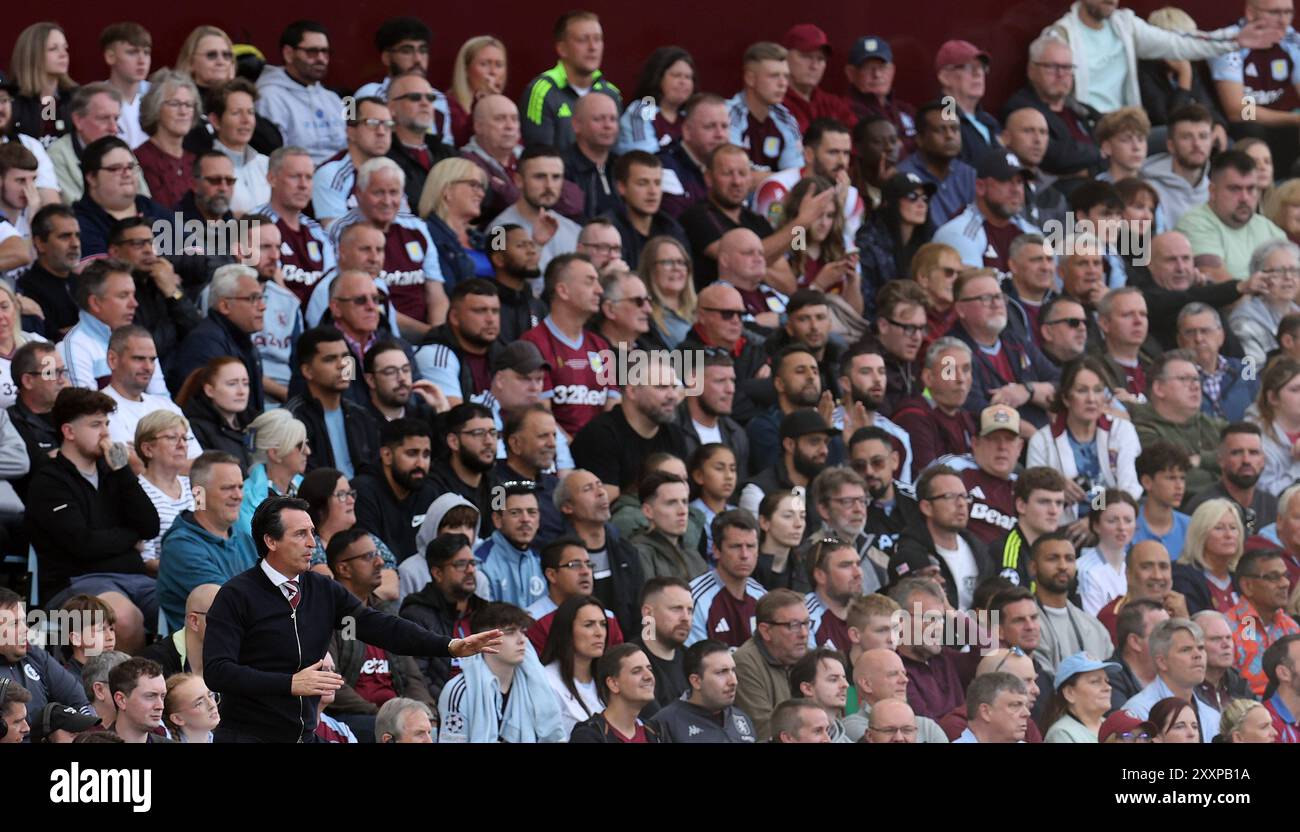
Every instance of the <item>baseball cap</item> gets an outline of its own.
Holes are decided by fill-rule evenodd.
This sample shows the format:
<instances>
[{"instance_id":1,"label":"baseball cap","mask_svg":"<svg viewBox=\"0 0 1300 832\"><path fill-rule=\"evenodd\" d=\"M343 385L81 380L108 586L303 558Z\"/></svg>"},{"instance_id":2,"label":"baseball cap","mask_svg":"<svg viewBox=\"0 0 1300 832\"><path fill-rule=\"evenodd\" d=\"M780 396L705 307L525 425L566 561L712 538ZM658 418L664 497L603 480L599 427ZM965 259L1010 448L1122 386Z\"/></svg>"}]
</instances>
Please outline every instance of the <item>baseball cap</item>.
<instances>
[{"instance_id":1,"label":"baseball cap","mask_svg":"<svg viewBox=\"0 0 1300 832\"><path fill-rule=\"evenodd\" d=\"M1017 177L1024 177L1029 175L1029 171L1025 169L1015 153L1009 150L1001 149L993 149L983 154L976 164L976 175L978 179L990 178L1005 182Z\"/></svg>"},{"instance_id":2,"label":"baseball cap","mask_svg":"<svg viewBox=\"0 0 1300 832\"><path fill-rule=\"evenodd\" d=\"M979 436L984 437L999 431L1008 431L1019 434L1020 430L1020 416L1016 410L1006 405L992 405L981 411Z\"/></svg>"},{"instance_id":3,"label":"baseball cap","mask_svg":"<svg viewBox=\"0 0 1300 832\"><path fill-rule=\"evenodd\" d=\"M919 548L895 546L893 555L889 561L887 570L892 581L896 582L908 577L919 574L922 570L939 565L937 558L932 554Z\"/></svg>"},{"instance_id":4,"label":"baseball cap","mask_svg":"<svg viewBox=\"0 0 1300 832\"><path fill-rule=\"evenodd\" d=\"M491 368L494 373L504 369L509 369L521 374L531 373L540 368L551 369L550 364L545 360L536 346L529 341L518 340L511 343L497 353L493 358Z\"/></svg>"},{"instance_id":5,"label":"baseball cap","mask_svg":"<svg viewBox=\"0 0 1300 832\"><path fill-rule=\"evenodd\" d=\"M940 47L936 55L935 62L936 72L946 67L966 64L978 57L987 64L991 61L990 55L973 44L964 40L949 40Z\"/></svg>"},{"instance_id":6,"label":"baseball cap","mask_svg":"<svg viewBox=\"0 0 1300 832\"><path fill-rule=\"evenodd\" d=\"M805 52L812 52L820 49L829 55L831 48L826 33L815 24L803 23L794 26L786 32L780 44L785 48Z\"/></svg>"},{"instance_id":7,"label":"baseball cap","mask_svg":"<svg viewBox=\"0 0 1300 832\"><path fill-rule=\"evenodd\" d=\"M1064 658L1058 666L1054 679L1055 690L1060 690L1063 684L1078 674L1104 669L1119 668L1119 664L1114 662L1104 662L1094 659L1084 650Z\"/></svg>"},{"instance_id":8,"label":"baseball cap","mask_svg":"<svg viewBox=\"0 0 1300 832\"><path fill-rule=\"evenodd\" d=\"M830 427L818 412L812 409L798 409L785 416L780 423L780 438L798 438L805 435L816 433L835 434L834 429Z\"/></svg>"},{"instance_id":9,"label":"baseball cap","mask_svg":"<svg viewBox=\"0 0 1300 832\"><path fill-rule=\"evenodd\" d=\"M848 63L853 66L859 66L869 59L877 59L889 63L893 62L892 49L886 40L878 36L868 35L856 40L851 48L848 58Z\"/></svg>"},{"instance_id":10,"label":"baseball cap","mask_svg":"<svg viewBox=\"0 0 1300 832\"><path fill-rule=\"evenodd\" d=\"M1099 742L1104 743L1113 734L1127 733L1142 729L1154 738L1156 734L1151 723L1143 721L1122 710L1116 710L1105 719L1099 729Z\"/></svg>"},{"instance_id":11,"label":"baseball cap","mask_svg":"<svg viewBox=\"0 0 1300 832\"><path fill-rule=\"evenodd\" d=\"M896 202L906 195L919 190L923 190L927 197L933 197L938 187L933 183L924 181L914 173L898 173L886 180L881 189L884 202Z\"/></svg>"},{"instance_id":12,"label":"baseball cap","mask_svg":"<svg viewBox=\"0 0 1300 832\"><path fill-rule=\"evenodd\" d=\"M36 742L51 734L56 730L63 730L73 733L79 733L101 723L98 716L87 715L70 706L52 702L47 704L43 709L38 720L32 724L32 740Z\"/></svg>"}]
</instances>

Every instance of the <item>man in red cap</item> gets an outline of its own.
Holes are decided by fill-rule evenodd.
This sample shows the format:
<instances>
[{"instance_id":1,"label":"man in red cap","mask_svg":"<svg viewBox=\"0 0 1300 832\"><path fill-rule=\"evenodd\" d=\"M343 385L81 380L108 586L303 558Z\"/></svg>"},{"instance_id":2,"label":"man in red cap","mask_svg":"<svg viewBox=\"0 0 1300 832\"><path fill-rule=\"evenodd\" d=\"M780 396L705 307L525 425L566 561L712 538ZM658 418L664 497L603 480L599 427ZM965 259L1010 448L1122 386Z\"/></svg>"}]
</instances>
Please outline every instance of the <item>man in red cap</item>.
<instances>
[{"instance_id":1,"label":"man in red cap","mask_svg":"<svg viewBox=\"0 0 1300 832\"><path fill-rule=\"evenodd\" d=\"M975 166L988 149L1001 147L999 136L1002 127L995 118L981 107L980 102L984 95L990 60L989 54L966 40L950 40L943 44L936 55L935 67L944 103L955 103L957 109L951 114L960 120L962 136L961 159Z\"/></svg>"},{"instance_id":2,"label":"man in red cap","mask_svg":"<svg viewBox=\"0 0 1300 832\"><path fill-rule=\"evenodd\" d=\"M823 91L820 87L832 49L824 31L814 24L802 23L792 27L781 40L781 45L788 50L787 58L790 74L790 83L782 102L796 119L801 133L806 132L811 121L817 118L832 118L851 128L858 121L846 98Z\"/></svg>"}]
</instances>

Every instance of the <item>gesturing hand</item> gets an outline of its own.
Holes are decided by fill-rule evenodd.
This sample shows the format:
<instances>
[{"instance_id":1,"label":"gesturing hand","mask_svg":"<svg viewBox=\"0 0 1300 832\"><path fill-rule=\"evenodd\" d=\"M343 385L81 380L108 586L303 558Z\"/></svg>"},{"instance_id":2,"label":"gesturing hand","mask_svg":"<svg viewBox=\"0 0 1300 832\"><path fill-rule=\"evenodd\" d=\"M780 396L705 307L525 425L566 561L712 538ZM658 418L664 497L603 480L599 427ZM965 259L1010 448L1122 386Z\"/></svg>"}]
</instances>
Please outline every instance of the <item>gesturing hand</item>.
<instances>
[{"instance_id":1,"label":"gesturing hand","mask_svg":"<svg viewBox=\"0 0 1300 832\"><path fill-rule=\"evenodd\" d=\"M499 652L498 648L502 644L504 633L498 629L480 632L463 639L453 639L449 645L449 653L456 658L463 658L483 652L495 654Z\"/></svg>"},{"instance_id":2,"label":"gesturing hand","mask_svg":"<svg viewBox=\"0 0 1300 832\"><path fill-rule=\"evenodd\" d=\"M297 696L319 696L338 689L342 687L344 681L342 676L335 672L321 669L324 663L323 659L310 666L301 670L292 677L291 694Z\"/></svg>"}]
</instances>

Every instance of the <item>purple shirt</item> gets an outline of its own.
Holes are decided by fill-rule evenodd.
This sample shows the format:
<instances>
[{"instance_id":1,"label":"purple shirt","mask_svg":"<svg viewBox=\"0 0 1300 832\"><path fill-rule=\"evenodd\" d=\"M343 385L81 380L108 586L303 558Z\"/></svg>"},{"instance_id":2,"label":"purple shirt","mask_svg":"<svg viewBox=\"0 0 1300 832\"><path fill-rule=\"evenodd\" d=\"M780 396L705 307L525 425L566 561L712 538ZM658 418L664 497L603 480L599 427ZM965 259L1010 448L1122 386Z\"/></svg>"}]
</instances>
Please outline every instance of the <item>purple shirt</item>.
<instances>
[{"instance_id":1,"label":"purple shirt","mask_svg":"<svg viewBox=\"0 0 1300 832\"><path fill-rule=\"evenodd\" d=\"M920 662L899 654L909 678L907 701L918 717L925 716L937 721L954 709L964 705L965 698L957 667L958 653L950 648L944 648L940 654L926 662Z\"/></svg>"}]
</instances>

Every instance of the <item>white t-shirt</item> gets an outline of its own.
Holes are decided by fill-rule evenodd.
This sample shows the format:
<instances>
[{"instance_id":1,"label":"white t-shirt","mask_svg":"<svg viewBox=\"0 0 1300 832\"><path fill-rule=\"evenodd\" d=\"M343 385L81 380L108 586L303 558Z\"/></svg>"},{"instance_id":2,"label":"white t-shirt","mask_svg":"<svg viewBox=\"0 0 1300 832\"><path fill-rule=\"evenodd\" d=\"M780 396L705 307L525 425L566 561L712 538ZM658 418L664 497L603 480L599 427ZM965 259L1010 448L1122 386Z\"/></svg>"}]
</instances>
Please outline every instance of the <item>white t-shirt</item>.
<instances>
[{"instance_id":1,"label":"white t-shirt","mask_svg":"<svg viewBox=\"0 0 1300 832\"><path fill-rule=\"evenodd\" d=\"M973 595L978 577L978 568L972 550L963 538L957 537L958 548L954 550L945 549L936 543L935 550L946 563L957 588L959 608L965 610L970 609L973 602Z\"/></svg>"},{"instance_id":2,"label":"white t-shirt","mask_svg":"<svg viewBox=\"0 0 1300 832\"><path fill-rule=\"evenodd\" d=\"M561 715L565 736L569 735L576 724L583 721L605 709L599 699L594 679L584 684L576 680L574 685L581 699L575 698L565 685L559 673L558 661L545 666L544 670L548 682L560 702L562 709Z\"/></svg>"},{"instance_id":3,"label":"white t-shirt","mask_svg":"<svg viewBox=\"0 0 1300 832\"><path fill-rule=\"evenodd\" d=\"M189 477L178 476L181 487L181 495L179 499L175 499L159 489L144 476L140 475L138 479L142 489L150 499L158 514L160 522L160 531L157 537L147 542L140 556L145 560L153 560L159 557L162 537L167 533L177 516L184 511L193 511L195 507Z\"/></svg>"},{"instance_id":4,"label":"white t-shirt","mask_svg":"<svg viewBox=\"0 0 1300 832\"><path fill-rule=\"evenodd\" d=\"M702 445L713 443L726 444L720 430L716 423L711 428L691 419L694 427Z\"/></svg>"},{"instance_id":5,"label":"white t-shirt","mask_svg":"<svg viewBox=\"0 0 1300 832\"><path fill-rule=\"evenodd\" d=\"M128 102L124 98L121 102L118 124L118 136L124 140L133 150L148 140L149 136L143 130L140 125L140 110L142 99L148 91L150 86L149 81L141 81L134 101Z\"/></svg>"},{"instance_id":6,"label":"white t-shirt","mask_svg":"<svg viewBox=\"0 0 1300 832\"><path fill-rule=\"evenodd\" d=\"M101 391L115 400L119 406L109 419L110 440L117 442L133 443L137 425L144 416L161 409L183 416L181 409L170 398L146 393L142 394L142 399L138 402L128 400L110 384ZM193 459L200 455L203 451L191 429L187 434L187 458Z\"/></svg>"},{"instance_id":7,"label":"white t-shirt","mask_svg":"<svg viewBox=\"0 0 1300 832\"><path fill-rule=\"evenodd\" d=\"M1094 616L1113 599L1127 593L1126 570L1124 562L1120 561L1117 570L1104 558L1095 546L1084 549L1078 561L1079 589L1080 598L1084 611L1090 615Z\"/></svg>"}]
</instances>

